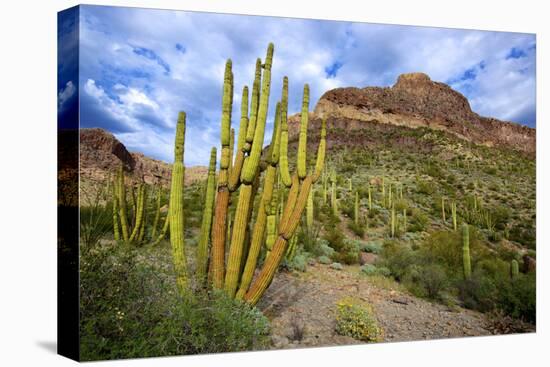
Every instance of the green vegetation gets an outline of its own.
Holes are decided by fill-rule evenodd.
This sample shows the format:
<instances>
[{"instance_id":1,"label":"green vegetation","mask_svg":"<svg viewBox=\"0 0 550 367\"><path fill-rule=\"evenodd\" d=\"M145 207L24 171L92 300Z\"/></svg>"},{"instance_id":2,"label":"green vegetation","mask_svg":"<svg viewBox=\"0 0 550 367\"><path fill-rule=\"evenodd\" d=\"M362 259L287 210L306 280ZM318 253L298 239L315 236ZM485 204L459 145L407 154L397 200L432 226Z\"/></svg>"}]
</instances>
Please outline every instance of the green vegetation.
<instances>
[{"instance_id":1,"label":"green vegetation","mask_svg":"<svg viewBox=\"0 0 550 367\"><path fill-rule=\"evenodd\" d=\"M372 306L365 302L350 298L341 299L337 304L336 324L336 330L339 334L352 337L352 338L367 342L376 342L381 340L382 336L382 330L378 325L373 312Z\"/></svg>"}]
</instances>

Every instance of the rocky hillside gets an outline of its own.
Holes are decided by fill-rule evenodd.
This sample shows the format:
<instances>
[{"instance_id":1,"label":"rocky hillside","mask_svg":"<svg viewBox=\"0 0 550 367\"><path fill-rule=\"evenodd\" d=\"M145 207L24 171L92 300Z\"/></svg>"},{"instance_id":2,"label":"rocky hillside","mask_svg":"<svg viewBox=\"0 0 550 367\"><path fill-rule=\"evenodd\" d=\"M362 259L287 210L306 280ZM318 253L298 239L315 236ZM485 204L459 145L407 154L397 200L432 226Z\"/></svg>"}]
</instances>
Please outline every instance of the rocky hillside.
<instances>
[{"instance_id":1,"label":"rocky hillside","mask_svg":"<svg viewBox=\"0 0 550 367\"><path fill-rule=\"evenodd\" d=\"M116 171L122 163L128 176L132 182L141 181L151 185L161 185L166 188L169 188L171 173L171 166L164 162L147 157L141 153L129 152L123 144L119 141L110 133L102 129L97 128L80 130L80 158L81 178L96 181L103 181ZM187 168L186 173L186 183L190 183L195 181L204 179L207 174L207 168L200 166Z\"/></svg>"},{"instance_id":2,"label":"rocky hillside","mask_svg":"<svg viewBox=\"0 0 550 367\"><path fill-rule=\"evenodd\" d=\"M339 88L328 91L321 97L310 116L313 122L323 116L328 117L332 128L350 130L365 129L366 123L385 124L415 128L427 127L431 129L442 130L469 141L487 146L507 147L534 156L536 147L536 130L531 128L510 122L506 122L491 118L482 117L471 110L468 100L464 96L443 83L434 82L426 74L418 73L400 75L395 85L391 87ZM295 115L290 118L291 124L291 134L296 132L298 127L295 123L299 121L299 115Z\"/></svg>"}]
</instances>

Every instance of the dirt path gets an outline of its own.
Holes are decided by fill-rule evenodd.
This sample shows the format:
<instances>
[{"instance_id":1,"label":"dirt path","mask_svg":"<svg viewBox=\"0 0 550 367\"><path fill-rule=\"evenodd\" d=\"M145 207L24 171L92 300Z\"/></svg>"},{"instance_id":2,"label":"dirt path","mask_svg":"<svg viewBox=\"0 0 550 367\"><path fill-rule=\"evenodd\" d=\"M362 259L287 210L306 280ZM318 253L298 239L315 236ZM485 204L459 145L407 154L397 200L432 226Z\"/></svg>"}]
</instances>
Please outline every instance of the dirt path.
<instances>
[{"instance_id":1,"label":"dirt path","mask_svg":"<svg viewBox=\"0 0 550 367\"><path fill-rule=\"evenodd\" d=\"M376 285L367 277L359 274L358 267L346 267L342 270L335 270L326 265L316 264L309 267L307 273L280 273L275 279L268 292L259 305L272 322L272 339L274 348L294 348L351 344L360 344L361 342L335 333L335 303L345 296L353 296L369 302L374 308L377 320L384 331L384 342L430 339L469 336L490 335L484 315L476 312L459 308L453 309L443 305L434 304L393 289Z\"/></svg>"}]
</instances>

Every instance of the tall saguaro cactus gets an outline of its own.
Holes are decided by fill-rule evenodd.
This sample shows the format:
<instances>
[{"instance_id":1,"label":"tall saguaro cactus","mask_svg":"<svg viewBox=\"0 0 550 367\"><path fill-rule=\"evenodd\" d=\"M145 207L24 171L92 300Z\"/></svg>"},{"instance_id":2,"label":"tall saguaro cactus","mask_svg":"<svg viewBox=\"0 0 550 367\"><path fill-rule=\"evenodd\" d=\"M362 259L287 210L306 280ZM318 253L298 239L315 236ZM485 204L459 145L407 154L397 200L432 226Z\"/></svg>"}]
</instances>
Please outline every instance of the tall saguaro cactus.
<instances>
[{"instance_id":1,"label":"tall saguaro cactus","mask_svg":"<svg viewBox=\"0 0 550 367\"><path fill-rule=\"evenodd\" d=\"M463 248L462 247L463 253L463 270L465 279L470 279L471 277L471 268L470 249L469 232L469 228L466 222L463 226L462 230Z\"/></svg>"},{"instance_id":2,"label":"tall saguaro cactus","mask_svg":"<svg viewBox=\"0 0 550 367\"><path fill-rule=\"evenodd\" d=\"M177 284L180 292L184 292L187 288L188 283L187 270L187 264L185 251L184 234L184 200L183 193L185 168L183 163L184 159L184 145L186 121L186 116L184 112L180 112L178 116L174 149L174 162L172 167L171 188L170 199L169 203L170 237Z\"/></svg>"}]
</instances>

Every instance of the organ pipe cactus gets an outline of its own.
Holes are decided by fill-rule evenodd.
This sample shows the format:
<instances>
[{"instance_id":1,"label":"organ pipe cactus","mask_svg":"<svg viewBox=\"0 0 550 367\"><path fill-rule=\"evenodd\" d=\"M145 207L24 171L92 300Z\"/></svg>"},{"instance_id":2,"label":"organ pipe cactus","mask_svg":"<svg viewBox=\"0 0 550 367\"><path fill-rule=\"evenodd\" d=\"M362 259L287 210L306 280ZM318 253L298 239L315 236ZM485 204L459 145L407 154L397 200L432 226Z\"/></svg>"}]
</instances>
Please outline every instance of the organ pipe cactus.
<instances>
[{"instance_id":1,"label":"organ pipe cactus","mask_svg":"<svg viewBox=\"0 0 550 367\"><path fill-rule=\"evenodd\" d=\"M119 217L121 222L121 226L122 238L125 242L129 240L130 235L129 231L127 215L126 196L126 191L124 181L124 175L123 168L124 167L120 166L117 176L117 185L116 189L118 202L119 213Z\"/></svg>"},{"instance_id":2,"label":"organ pipe cactus","mask_svg":"<svg viewBox=\"0 0 550 367\"><path fill-rule=\"evenodd\" d=\"M355 194L354 217L354 221L357 226L359 223L359 196L357 191Z\"/></svg>"},{"instance_id":3,"label":"organ pipe cactus","mask_svg":"<svg viewBox=\"0 0 550 367\"><path fill-rule=\"evenodd\" d=\"M392 238L396 237L395 236L396 224L395 222L396 218L395 212L395 208L393 205L391 209L390 226L390 233Z\"/></svg>"},{"instance_id":4,"label":"organ pipe cactus","mask_svg":"<svg viewBox=\"0 0 550 367\"><path fill-rule=\"evenodd\" d=\"M403 209L403 233L407 232L407 210L405 209Z\"/></svg>"},{"instance_id":5,"label":"organ pipe cactus","mask_svg":"<svg viewBox=\"0 0 550 367\"><path fill-rule=\"evenodd\" d=\"M115 241L119 241L120 239L119 220L118 217L118 201L116 191L116 186L115 182L113 182L112 189L112 209L113 223L113 227L114 237Z\"/></svg>"},{"instance_id":6,"label":"organ pipe cactus","mask_svg":"<svg viewBox=\"0 0 550 367\"><path fill-rule=\"evenodd\" d=\"M445 209L445 199L443 196L441 199L442 218L443 222L446 222Z\"/></svg>"},{"instance_id":7,"label":"organ pipe cactus","mask_svg":"<svg viewBox=\"0 0 550 367\"><path fill-rule=\"evenodd\" d=\"M470 279L471 277L471 268L470 249L469 232L469 228L467 224L464 224L462 229L463 251L463 271L465 279Z\"/></svg>"},{"instance_id":8,"label":"organ pipe cactus","mask_svg":"<svg viewBox=\"0 0 550 367\"><path fill-rule=\"evenodd\" d=\"M453 228L456 232L457 228L457 211L456 202L452 202L451 207L452 216Z\"/></svg>"},{"instance_id":9,"label":"organ pipe cactus","mask_svg":"<svg viewBox=\"0 0 550 367\"><path fill-rule=\"evenodd\" d=\"M162 193L160 185L157 192L156 201L155 215L152 227L151 238L155 238L158 226L158 224L160 220L160 215L161 201Z\"/></svg>"},{"instance_id":10,"label":"organ pipe cactus","mask_svg":"<svg viewBox=\"0 0 550 367\"><path fill-rule=\"evenodd\" d=\"M138 191L135 208L136 208L135 219L135 223L128 242L133 242L138 239L139 230L141 228L144 215L145 199L145 185L139 184L137 191Z\"/></svg>"},{"instance_id":11,"label":"organ pipe cactus","mask_svg":"<svg viewBox=\"0 0 550 367\"><path fill-rule=\"evenodd\" d=\"M211 151L205 197L202 219L200 235L197 250L197 275L200 283L202 283L206 276L208 261L208 249L211 231L216 185L216 154L217 152L214 146Z\"/></svg>"},{"instance_id":12,"label":"organ pipe cactus","mask_svg":"<svg viewBox=\"0 0 550 367\"><path fill-rule=\"evenodd\" d=\"M186 116L184 112L180 112L178 116L174 149L174 162L172 168L170 199L169 203L170 209L168 214L170 219L170 239L176 276L176 281L180 292L185 292L188 284L187 271L187 264L185 251L184 234L184 201L183 193L185 169L183 164L184 158L184 145L186 121Z\"/></svg>"},{"instance_id":13,"label":"organ pipe cactus","mask_svg":"<svg viewBox=\"0 0 550 367\"><path fill-rule=\"evenodd\" d=\"M308 84L305 84L303 94L300 130L298 150L297 171L299 180L303 180L306 176L306 164L307 142L307 132L309 109L309 88Z\"/></svg>"}]
</instances>

